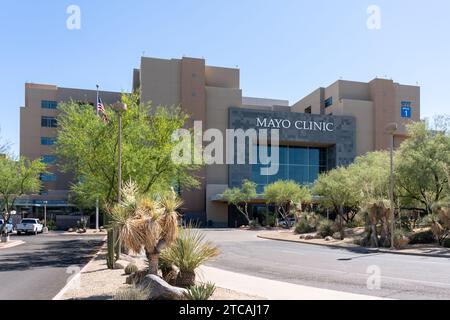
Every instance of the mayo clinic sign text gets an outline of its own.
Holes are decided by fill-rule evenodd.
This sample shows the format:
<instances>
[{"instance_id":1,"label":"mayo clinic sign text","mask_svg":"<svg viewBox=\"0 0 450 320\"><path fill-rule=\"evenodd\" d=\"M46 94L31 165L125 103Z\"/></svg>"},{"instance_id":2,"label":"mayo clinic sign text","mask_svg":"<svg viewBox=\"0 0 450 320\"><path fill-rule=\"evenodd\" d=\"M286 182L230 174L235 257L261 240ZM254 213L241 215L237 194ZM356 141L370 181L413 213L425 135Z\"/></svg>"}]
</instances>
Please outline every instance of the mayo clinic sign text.
<instances>
[{"instance_id":1,"label":"mayo clinic sign text","mask_svg":"<svg viewBox=\"0 0 450 320\"><path fill-rule=\"evenodd\" d=\"M301 120L297 121L293 121L286 119L261 118L260 118L255 119L257 123L257 127L263 128L278 129L289 129L294 127L298 130L314 131L329 132L334 132L335 128L334 123L328 122L307 121Z\"/></svg>"}]
</instances>

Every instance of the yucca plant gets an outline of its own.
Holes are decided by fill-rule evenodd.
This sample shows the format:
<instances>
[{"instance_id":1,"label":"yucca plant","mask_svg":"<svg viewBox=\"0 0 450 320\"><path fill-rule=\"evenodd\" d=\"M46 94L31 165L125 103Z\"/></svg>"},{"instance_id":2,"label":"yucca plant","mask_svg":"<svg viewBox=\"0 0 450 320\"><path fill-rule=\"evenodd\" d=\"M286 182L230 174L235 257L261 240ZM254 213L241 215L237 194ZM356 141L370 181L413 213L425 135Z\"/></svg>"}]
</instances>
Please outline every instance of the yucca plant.
<instances>
[{"instance_id":1,"label":"yucca plant","mask_svg":"<svg viewBox=\"0 0 450 320\"><path fill-rule=\"evenodd\" d=\"M137 254L144 250L148 261L149 268L148 270L149 274L157 274L159 257L162 250L173 243L177 239L178 231L178 215L176 211L182 203L180 199L173 193L163 196L157 201L148 195L141 195L136 184L130 181L124 187L122 193L122 199L121 203L116 205L108 210L112 221L112 225L119 229L119 241L129 250Z\"/></svg>"},{"instance_id":2,"label":"yucca plant","mask_svg":"<svg viewBox=\"0 0 450 320\"><path fill-rule=\"evenodd\" d=\"M195 229L193 225L189 225L188 227L180 232L178 237L172 245L162 252L161 258L165 264L172 264L178 267L179 271L176 282L178 286L186 288L193 286L195 283L195 270L203 263L219 255L219 249L211 242L204 240L205 236L199 229Z\"/></svg>"},{"instance_id":3,"label":"yucca plant","mask_svg":"<svg viewBox=\"0 0 450 320\"><path fill-rule=\"evenodd\" d=\"M211 283L207 283L205 284L201 284L190 287L185 294L186 301L187 300L198 300L205 301L209 299L214 293L216 289L215 284Z\"/></svg>"}]
</instances>

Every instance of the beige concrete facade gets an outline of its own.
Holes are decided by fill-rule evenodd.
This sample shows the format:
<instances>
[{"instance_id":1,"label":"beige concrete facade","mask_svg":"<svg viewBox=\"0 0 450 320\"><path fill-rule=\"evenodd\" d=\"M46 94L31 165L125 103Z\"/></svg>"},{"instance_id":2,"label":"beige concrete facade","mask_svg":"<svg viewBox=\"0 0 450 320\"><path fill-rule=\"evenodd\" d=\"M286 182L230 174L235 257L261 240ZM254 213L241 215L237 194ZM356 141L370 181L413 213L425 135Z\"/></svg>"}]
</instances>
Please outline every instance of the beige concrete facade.
<instances>
[{"instance_id":1,"label":"beige concrete facade","mask_svg":"<svg viewBox=\"0 0 450 320\"><path fill-rule=\"evenodd\" d=\"M206 65L205 60L192 58L170 59L162 59L142 57L139 69L133 70L133 90L140 92L142 102L152 102L153 106L166 106L179 105L190 117L186 127L192 127L194 121L203 121L203 129L217 129L224 133L229 127L229 109L233 107L255 110L286 111L324 115L349 116L356 118L356 154L360 155L376 150L387 149L389 145L389 135L385 133L386 124L396 121L400 126L396 136L396 146L405 138L405 126L408 122L420 120L420 87L401 85L390 80L374 79L368 83L340 80L325 88L319 88L304 98L292 105L286 100L244 97L240 85L240 70L236 68L226 68ZM26 84L25 107L21 107L20 149L23 156L33 159L53 154L54 146L41 145L41 137L56 137L58 129L41 127L41 116L56 116L58 111L40 108L42 101L66 101L70 99L94 103L96 98L96 90L83 90L59 88L51 85ZM182 190L182 196L184 200L183 213L203 221L212 221L215 226L228 226L228 208L226 204L214 201L229 185L229 165L211 165L203 168L195 173L200 182L200 188L195 190ZM69 188L71 176L58 172L57 167L50 167L50 171L58 175L56 181L45 183L48 195L40 195L40 199L61 197ZM113 103L120 98L120 94L112 92L100 92L104 103ZM401 112L402 101L408 101L412 108L411 118L403 118Z\"/></svg>"},{"instance_id":2,"label":"beige concrete facade","mask_svg":"<svg viewBox=\"0 0 450 320\"><path fill-rule=\"evenodd\" d=\"M67 102L71 100L95 105L97 94L96 90L85 90L65 88L61 88L54 85L47 85L28 83L25 86L25 106L20 108L20 155L32 160L38 159L48 156L53 156L55 151L55 146L43 144L41 139L56 139L57 135L57 128L43 127L41 121L43 117L57 118L58 110L54 108L43 108L43 102L53 102L57 104L63 102ZM41 194L30 196L28 201L57 201L61 207L68 199L68 191L74 175L61 172L56 164L48 164L47 171L54 176L54 181L47 181L43 182L43 189ZM120 100L121 94L113 92L107 92L101 91L100 95L104 103L113 103Z\"/></svg>"},{"instance_id":3,"label":"beige concrete facade","mask_svg":"<svg viewBox=\"0 0 450 320\"><path fill-rule=\"evenodd\" d=\"M381 79L374 79L368 83L342 80L337 81L328 87L318 89L292 106L292 112L304 112L310 107L313 114L325 114L355 116L357 123L357 154L362 155L370 151L388 149L390 145L390 136L385 130L387 125L392 122L396 122L400 126L395 135L395 145L398 146L404 139L406 135L406 124L412 121L420 121L420 87L416 86L402 85L389 80ZM411 118L403 118L401 114L402 101L411 102L412 110ZM325 107L325 101L330 98L334 101L331 106Z\"/></svg>"}]
</instances>

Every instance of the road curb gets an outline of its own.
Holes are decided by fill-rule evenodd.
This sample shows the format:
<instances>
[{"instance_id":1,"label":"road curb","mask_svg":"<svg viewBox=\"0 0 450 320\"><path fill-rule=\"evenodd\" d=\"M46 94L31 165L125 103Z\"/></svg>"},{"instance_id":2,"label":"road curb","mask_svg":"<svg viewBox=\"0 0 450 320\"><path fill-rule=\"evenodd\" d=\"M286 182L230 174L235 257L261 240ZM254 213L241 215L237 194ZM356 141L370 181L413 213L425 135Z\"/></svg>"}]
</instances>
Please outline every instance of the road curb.
<instances>
[{"instance_id":1,"label":"road curb","mask_svg":"<svg viewBox=\"0 0 450 320\"><path fill-rule=\"evenodd\" d=\"M106 244L103 244L101 247L95 254L86 264L76 275L72 277L72 279L68 282L66 284L58 293L52 300L58 301L59 300L63 300L62 298L66 292L70 289L73 283L80 278L81 275L87 268L99 255L101 251L105 248ZM103 242L107 241L107 237L103 237Z\"/></svg>"},{"instance_id":2,"label":"road curb","mask_svg":"<svg viewBox=\"0 0 450 320\"><path fill-rule=\"evenodd\" d=\"M295 243L302 244L319 246L333 248L337 249L350 250L355 249L368 252L369 253L382 253L399 255L412 256L428 257L439 258L443 258L450 259L450 255L430 254L419 253L403 252L394 251L383 249L358 247L358 246L351 247L347 247L338 245L328 244L315 243L303 241L297 241L285 239L281 239L267 236L257 235L258 238L262 239L275 241Z\"/></svg>"}]
</instances>

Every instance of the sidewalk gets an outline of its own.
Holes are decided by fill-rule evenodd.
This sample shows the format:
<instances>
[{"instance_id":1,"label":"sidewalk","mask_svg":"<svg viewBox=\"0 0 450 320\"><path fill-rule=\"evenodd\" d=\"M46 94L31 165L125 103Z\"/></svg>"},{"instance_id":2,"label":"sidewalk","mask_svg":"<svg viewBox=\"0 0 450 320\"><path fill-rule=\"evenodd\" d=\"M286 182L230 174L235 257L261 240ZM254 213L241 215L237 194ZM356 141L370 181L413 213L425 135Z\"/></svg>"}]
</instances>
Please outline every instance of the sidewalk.
<instances>
[{"instance_id":1,"label":"sidewalk","mask_svg":"<svg viewBox=\"0 0 450 320\"><path fill-rule=\"evenodd\" d=\"M5 249L6 249L18 246L24 244L25 242L21 240L10 240L9 242L5 243L0 243L0 250Z\"/></svg>"},{"instance_id":2,"label":"sidewalk","mask_svg":"<svg viewBox=\"0 0 450 320\"><path fill-rule=\"evenodd\" d=\"M272 280L231 272L210 267L202 266L197 272L199 278L215 283L217 286L235 291L238 291L250 295L254 295L264 297L270 300L385 300L382 298L363 295L310 287Z\"/></svg>"},{"instance_id":3,"label":"sidewalk","mask_svg":"<svg viewBox=\"0 0 450 320\"><path fill-rule=\"evenodd\" d=\"M412 245L404 249L394 250L383 248L367 248L356 245L352 243L354 241L350 238L346 238L344 241L334 239L330 241L326 241L322 239L312 239L310 240L300 239L300 235L294 234L293 232L281 231L283 232L275 231L273 232L268 232L259 234L258 237L263 239L288 242L293 242L311 245L316 245L349 250L362 249L378 253L383 253L405 255L409 255L429 257L450 258L450 249L440 247L436 245Z\"/></svg>"}]
</instances>

